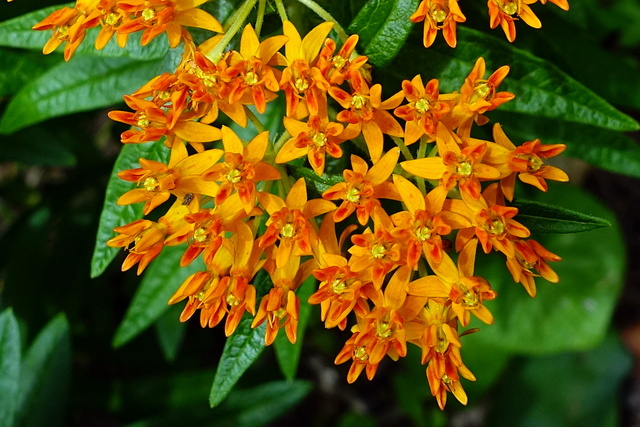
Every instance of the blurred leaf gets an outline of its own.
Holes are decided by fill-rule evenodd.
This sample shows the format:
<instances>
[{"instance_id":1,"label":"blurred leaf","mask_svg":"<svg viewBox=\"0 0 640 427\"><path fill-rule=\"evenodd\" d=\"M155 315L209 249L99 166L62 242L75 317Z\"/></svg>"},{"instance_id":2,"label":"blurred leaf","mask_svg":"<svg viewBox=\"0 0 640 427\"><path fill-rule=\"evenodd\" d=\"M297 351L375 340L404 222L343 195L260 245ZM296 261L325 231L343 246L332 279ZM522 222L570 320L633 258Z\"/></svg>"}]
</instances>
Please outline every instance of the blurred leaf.
<instances>
[{"instance_id":1,"label":"blurred leaf","mask_svg":"<svg viewBox=\"0 0 640 427\"><path fill-rule=\"evenodd\" d=\"M500 378L512 357L510 352L486 343L484 340L484 329L478 333L474 333L461 337L462 348L461 353L463 362L472 372L476 377L476 381L469 381L463 380L463 386L469 397L469 402L478 402L494 385ZM528 298L527 294L522 294L521 298Z\"/></svg>"},{"instance_id":2,"label":"blurred leaf","mask_svg":"<svg viewBox=\"0 0 640 427\"><path fill-rule=\"evenodd\" d=\"M69 326L65 316L61 314L50 321L38 335L26 353L22 363L20 384L19 401L16 416L16 424L24 426L52 426L61 424L65 410L71 370L71 346L69 334Z\"/></svg>"},{"instance_id":3,"label":"blurred leaf","mask_svg":"<svg viewBox=\"0 0 640 427\"><path fill-rule=\"evenodd\" d=\"M53 67L36 79L25 85L11 100L0 122L0 133L9 133L50 118L81 111L86 111L120 102L124 94L133 92L146 83L150 77L175 68L177 61L173 54L164 59L143 62L127 58L113 58L79 57L68 63L63 62Z\"/></svg>"},{"instance_id":4,"label":"blurred leaf","mask_svg":"<svg viewBox=\"0 0 640 427\"><path fill-rule=\"evenodd\" d=\"M7 49L0 49L0 69L3 71L0 74L0 97L15 93L17 91L26 84L37 77L58 62L59 58L55 57L45 56L41 54L32 52L18 52Z\"/></svg>"},{"instance_id":5,"label":"blurred leaf","mask_svg":"<svg viewBox=\"0 0 640 427\"><path fill-rule=\"evenodd\" d=\"M338 423L338 427L375 427L378 425L375 420L371 415L360 414L353 412L348 412L341 417Z\"/></svg>"},{"instance_id":6,"label":"blurred leaf","mask_svg":"<svg viewBox=\"0 0 640 427\"><path fill-rule=\"evenodd\" d=\"M540 233L574 233L588 231L599 228L611 226L611 223L605 219L564 208L532 201L522 200L516 199L513 204L519 211L515 219L527 227L534 235Z\"/></svg>"},{"instance_id":7,"label":"blurred leaf","mask_svg":"<svg viewBox=\"0 0 640 427\"><path fill-rule=\"evenodd\" d=\"M502 121L507 135L518 145L524 141L529 141L539 138L543 144L566 144L567 148L564 155L581 159L602 169L634 177L640 177L640 144L626 135L605 129L565 122L529 117L520 114L496 112L494 116L497 121Z\"/></svg>"},{"instance_id":8,"label":"blurred leaf","mask_svg":"<svg viewBox=\"0 0 640 427\"><path fill-rule=\"evenodd\" d=\"M592 125L615 130L630 131L639 129L640 125L632 118L620 112L603 99L550 63L493 36L465 27L458 27L458 46L455 50L448 47L438 45L430 48L426 54L423 47L415 41L407 44L397 57L395 62L404 65L400 68L394 67L391 72L401 79L406 79L415 74L422 74L424 79L438 78L441 83L441 92L459 90L464 78L468 74L479 57L484 57L487 63L487 78L491 71L507 63L512 69L499 90L511 91L516 95L515 99L501 106L500 111L511 111L549 118ZM419 57L424 57L425 61L415 61Z\"/></svg>"},{"instance_id":9,"label":"blurred leaf","mask_svg":"<svg viewBox=\"0 0 640 427\"><path fill-rule=\"evenodd\" d=\"M380 67L384 66L394 58L403 46L414 24L408 19L418 7L418 0L369 0L354 19L348 29L350 33L359 34L360 42L364 47L364 55L368 56L371 64Z\"/></svg>"},{"instance_id":10,"label":"blurred leaf","mask_svg":"<svg viewBox=\"0 0 640 427\"><path fill-rule=\"evenodd\" d=\"M164 314L159 317L155 324L155 330L160 346L167 361L174 362L186 331L187 322L180 322L179 317L183 307L177 305L169 307Z\"/></svg>"},{"instance_id":11,"label":"blurred leaf","mask_svg":"<svg viewBox=\"0 0 640 427\"><path fill-rule=\"evenodd\" d=\"M130 35L125 48L120 48L113 38L102 50L98 51L93 47L99 31L98 27L87 31L87 35L85 39L76 51L70 63L77 61L78 56L87 55L109 58L127 58L143 60L161 59L168 53L169 47L165 36L161 36L153 40L146 46L142 46L140 42L142 33L135 33ZM68 3L57 6L48 7L7 21L0 24L0 46L41 50L52 35L51 30L39 31L32 30L33 26L41 21L54 11L60 9L64 6L73 7L75 3ZM59 47L57 51L62 52L63 47Z\"/></svg>"},{"instance_id":12,"label":"blurred leaf","mask_svg":"<svg viewBox=\"0 0 640 427\"><path fill-rule=\"evenodd\" d=\"M623 281L625 268L625 251L620 229L612 215L601 203L577 188L564 185L551 185L548 193L540 193L538 199L544 203L571 208L605 218L611 222L613 226L584 233L535 236L548 250L561 256L563 260L549 265L561 277L558 284L550 284L541 278L536 279L538 291L536 298L529 298L520 284L514 283L506 268L503 256L492 257L480 254L476 266L477 274L486 277L498 294L496 299L485 304L493 314L496 321L491 325L486 325L474 320L471 326L481 328L478 334L487 345L514 353L539 354L572 350L585 350L597 345L604 337Z\"/></svg>"},{"instance_id":13,"label":"blurred leaf","mask_svg":"<svg viewBox=\"0 0 640 427\"><path fill-rule=\"evenodd\" d=\"M20 332L18 324L11 308L9 308L0 313L0 396L4 396L0 401L0 425L5 426L12 426L14 419L18 402L17 398L20 386L21 366L21 353Z\"/></svg>"},{"instance_id":14,"label":"blurred leaf","mask_svg":"<svg viewBox=\"0 0 640 427\"><path fill-rule=\"evenodd\" d=\"M18 132L8 137L0 138L0 161L5 161L20 162L29 165L60 166L74 166L76 163L76 157L70 148L66 145L62 135L57 133L58 129L53 132L49 129L41 126L28 128Z\"/></svg>"},{"instance_id":15,"label":"blurred leaf","mask_svg":"<svg viewBox=\"0 0 640 427\"><path fill-rule=\"evenodd\" d=\"M539 426L552 427L576 427L590 425L594 426L613 427L617 426L618 394L620 383L629 371L632 365L631 359L614 335L610 333L604 341L595 349L586 353L568 353L550 356L525 359L514 365L509 377L493 396L494 404L488 424L492 426L527 427Z\"/></svg>"},{"instance_id":16,"label":"blurred leaf","mask_svg":"<svg viewBox=\"0 0 640 427\"><path fill-rule=\"evenodd\" d=\"M295 344L291 344L285 333L279 333L274 342L274 349L281 371L287 380L292 380L295 378L298 366L304 338L305 332L311 312L311 306L308 302L309 297L314 293L317 280L312 276L301 285L298 291L297 295L300 301L299 319L297 335L297 340Z\"/></svg>"},{"instance_id":17,"label":"blurred leaf","mask_svg":"<svg viewBox=\"0 0 640 427\"><path fill-rule=\"evenodd\" d=\"M96 237L96 243L91 264L91 279L101 275L121 249L106 246L106 242L115 236L113 229L139 219L143 217L143 204L139 203L121 206L116 203L119 197L134 187L132 183L121 179L116 175L120 171L139 167L139 159L142 158L167 163L169 155L169 151L164 145L162 141L139 144L124 144L115 164L106 189L105 200Z\"/></svg>"},{"instance_id":18,"label":"blurred leaf","mask_svg":"<svg viewBox=\"0 0 640 427\"><path fill-rule=\"evenodd\" d=\"M211 407L217 406L224 400L245 371L249 368L262 352L265 347L264 338L266 330L266 322L254 329L251 328L253 317L246 313L234 333L234 334L227 338L214 378L210 394L209 401Z\"/></svg>"},{"instance_id":19,"label":"blurred leaf","mask_svg":"<svg viewBox=\"0 0 640 427\"><path fill-rule=\"evenodd\" d=\"M181 267L179 262L184 251L184 246L166 246L157 258L151 262L150 266L146 269L142 280L124 317L115 334L113 341L113 347L120 347L152 325L169 307L167 303L173 294L188 276L204 268L201 257L186 267Z\"/></svg>"}]
</instances>

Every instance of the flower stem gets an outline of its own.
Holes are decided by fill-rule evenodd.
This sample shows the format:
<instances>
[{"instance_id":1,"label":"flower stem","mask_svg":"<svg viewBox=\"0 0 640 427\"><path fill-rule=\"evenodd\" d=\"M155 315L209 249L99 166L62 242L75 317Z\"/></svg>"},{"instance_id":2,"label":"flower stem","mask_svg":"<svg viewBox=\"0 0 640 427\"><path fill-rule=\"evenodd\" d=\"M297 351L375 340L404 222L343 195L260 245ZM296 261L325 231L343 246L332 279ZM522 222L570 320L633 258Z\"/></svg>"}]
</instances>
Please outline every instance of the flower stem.
<instances>
[{"instance_id":1,"label":"flower stem","mask_svg":"<svg viewBox=\"0 0 640 427\"><path fill-rule=\"evenodd\" d=\"M282 22L284 22L288 20L288 18L287 13L282 0L275 0L276 8Z\"/></svg>"},{"instance_id":2,"label":"flower stem","mask_svg":"<svg viewBox=\"0 0 640 427\"><path fill-rule=\"evenodd\" d=\"M392 136L393 141L394 141L401 151L406 160L413 160L414 158L412 154L403 141L404 140L398 137Z\"/></svg>"},{"instance_id":3,"label":"flower stem","mask_svg":"<svg viewBox=\"0 0 640 427\"><path fill-rule=\"evenodd\" d=\"M240 29L246 20L257 0L246 0L239 9L236 17L229 29L215 47L205 56L216 64L220 59L224 50L228 45L232 39Z\"/></svg>"},{"instance_id":4,"label":"flower stem","mask_svg":"<svg viewBox=\"0 0 640 427\"><path fill-rule=\"evenodd\" d=\"M332 15L314 1L312 0L298 0L298 2L304 5L310 9L318 15L323 19L328 22L334 22L334 28L343 43L349 38L346 32L338 22L332 16Z\"/></svg>"},{"instance_id":5,"label":"flower stem","mask_svg":"<svg viewBox=\"0 0 640 427\"><path fill-rule=\"evenodd\" d=\"M265 127L255 114L254 114L252 110L245 105L244 108L247 115L247 116L254 126L260 133L266 131Z\"/></svg>"},{"instance_id":6,"label":"flower stem","mask_svg":"<svg viewBox=\"0 0 640 427\"><path fill-rule=\"evenodd\" d=\"M255 31L259 38L261 31L262 26L264 19L265 12L266 6L266 0L259 0L258 7L256 23L255 28L256 26Z\"/></svg>"}]
</instances>

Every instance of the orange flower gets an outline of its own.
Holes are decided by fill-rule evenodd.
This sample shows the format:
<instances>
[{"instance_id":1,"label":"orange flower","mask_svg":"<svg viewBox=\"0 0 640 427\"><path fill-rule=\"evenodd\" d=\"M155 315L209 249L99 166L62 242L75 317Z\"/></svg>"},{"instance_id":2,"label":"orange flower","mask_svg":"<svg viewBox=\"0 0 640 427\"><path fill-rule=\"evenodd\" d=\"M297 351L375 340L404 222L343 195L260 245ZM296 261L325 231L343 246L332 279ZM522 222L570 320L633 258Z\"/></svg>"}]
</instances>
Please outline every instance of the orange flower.
<instances>
[{"instance_id":1,"label":"orange flower","mask_svg":"<svg viewBox=\"0 0 640 427\"><path fill-rule=\"evenodd\" d=\"M216 204L221 204L236 190L243 204L245 212L249 213L256 204L257 189L256 184L262 181L275 180L280 178L280 173L271 165L263 161L269 141L269 135L268 130L257 135L245 148L240 138L230 128L222 126L222 137L225 153L224 162L216 164L204 172L202 176L204 180L216 181L222 183L215 197Z\"/></svg>"},{"instance_id":2,"label":"orange flower","mask_svg":"<svg viewBox=\"0 0 640 427\"><path fill-rule=\"evenodd\" d=\"M294 159L307 155L311 166L318 175L323 175L325 166L325 155L328 154L335 158L339 158L343 155L339 144L356 136L357 133L349 129L345 130L343 125L333 122L329 122L327 118L321 118L321 116L314 115L309 118L307 124L288 117L284 117L284 126L292 137L282 146L275 159L276 163L287 163Z\"/></svg>"},{"instance_id":3,"label":"orange flower","mask_svg":"<svg viewBox=\"0 0 640 427\"><path fill-rule=\"evenodd\" d=\"M444 37L448 45L453 48L457 46L456 29L457 23L465 22L466 18L462 13L458 4L458 0L422 0L416 11L411 15L410 20L415 23L424 21L423 44L427 48L432 45L439 30L443 30Z\"/></svg>"},{"instance_id":4,"label":"orange flower","mask_svg":"<svg viewBox=\"0 0 640 427\"><path fill-rule=\"evenodd\" d=\"M231 66L226 69L225 74L231 81L229 88L229 104L240 102L254 104L259 113L264 113L266 109L266 104L268 100L275 98L275 93L280 89L275 69L268 65L276 53L287 42L287 36L281 35L270 37L261 42L251 25L246 25L243 31L240 43L240 51L231 53L229 59Z\"/></svg>"},{"instance_id":5,"label":"orange flower","mask_svg":"<svg viewBox=\"0 0 640 427\"><path fill-rule=\"evenodd\" d=\"M117 28L119 33L130 33L144 30L140 44L145 45L162 33L166 32L170 47L174 48L178 46L183 36L182 26L195 27L219 33L223 32L222 26L213 16L199 8L207 0L118 0L118 7L133 18Z\"/></svg>"},{"instance_id":6,"label":"orange flower","mask_svg":"<svg viewBox=\"0 0 640 427\"><path fill-rule=\"evenodd\" d=\"M443 124L439 123L437 129L436 143L438 148L439 157L431 157L407 161L400 163L401 167L408 172L423 178L440 180L440 184L448 191L458 185L461 192L465 193L476 199L480 198L481 192L481 181L493 180L500 178L500 172L495 167L482 163L483 158L487 149L487 145L484 141L474 140L477 144L467 146L461 149L463 142Z\"/></svg>"},{"instance_id":7,"label":"orange flower","mask_svg":"<svg viewBox=\"0 0 640 427\"><path fill-rule=\"evenodd\" d=\"M526 24L534 28L541 28L542 24L536 15L535 15L529 6L538 0L488 0L488 4L490 19L490 28L495 29L499 24L504 32L509 42L513 42L516 36L515 21L519 16Z\"/></svg>"},{"instance_id":8,"label":"orange flower","mask_svg":"<svg viewBox=\"0 0 640 427\"><path fill-rule=\"evenodd\" d=\"M568 0L548 0L549 1L562 9L566 11L570 10L569 9L569 5ZM547 0L540 0L540 1L542 4L546 4Z\"/></svg>"},{"instance_id":9,"label":"orange flower","mask_svg":"<svg viewBox=\"0 0 640 427\"><path fill-rule=\"evenodd\" d=\"M355 51L355 47L359 39L359 35L353 34L344 43L336 55L334 55L336 44L332 39L328 38L324 41L324 46L320 52L318 59L317 66L320 70L325 78L333 85L339 85L343 84L345 80L351 80L353 73L357 72L365 65L368 60L367 56L358 55L352 61L351 57Z\"/></svg>"},{"instance_id":10,"label":"orange flower","mask_svg":"<svg viewBox=\"0 0 640 427\"><path fill-rule=\"evenodd\" d=\"M541 276L545 279L552 283L557 283L559 279L558 275L548 266L547 261L560 261L561 258L544 248L541 244L534 240L518 240L514 242L515 248L515 257L507 259L507 266L514 280L522 284L531 297L535 297L536 293L535 277ZM537 275L533 270L537 271Z\"/></svg>"},{"instance_id":11,"label":"orange flower","mask_svg":"<svg viewBox=\"0 0 640 427\"><path fill-rule=\"evenodd\" d=\"M404 134L405 144L410 145L417 141L423 135L427 135L431 141L435 140L437 124L442 117L450 112L450 107L449 103L439 100L439 81L435 79L430 80L425 88L420 75L416 75L411 81L405 80L401 83L405 97L410 103L399 107L394 110L394 114L398 117L406 121Z\"/></svg>"},{"instance_id":12,"label":"orange flower","mask_svg":"<svg viewBox=\"0 0 640 427\"><path fill-rule=\"evenodd\" d=\"M333 26L332 22L325 22L315 27L302 39L294 25L286 20L283 24L284 35L289 38L285 46L286 67L283 71L280 83L280 89L284 90L286 101L286 113L287 117L301 118L310 113L314 115L327 115L326 98L326 92L329 88L330 84L315 65L318 56L323 43Z\"/></svg>"},{"instance_id":13,"label":"orange flower","mask_svg":"<svg viewBox=\"0 0 640 427\"><path fill-rule=\"evenodd\" d=\"M344 200L334 213L333 218L336 223L344 220L355 211L360 224L365 225L368 221L371 214L376 206L380 206L379 198L399 200L400 196L392 183L388 179L396 165L399 157L399 148L393 148L369 169L367 163L361 158L355 155L351 156L353 170L344 169L343 176L345 182L336 184L323 192L323 198L330 200Z\"/></svg>"},{"instance_id":14,"label":"orange flower","mask_svg":"<svg viewBox=\"0 0 640 427\"><path fill-rule=\"evenodd\" d=\"M381 98L382 92L382 87L379 83L370 88L364 79L359 73L354 73L350 82L353 89L352 95L337 87L330 87L329 94L345 109L337 114L338 121L349 123L349 127L355 128L358 134L362 133L366 142L372 162L376 163L380 159L383 149L383 133L393 136L402 137L404 132L397 121L387 110L396 108L402 102L403 96L402 92L397 93L387 100L383 102Z\"/></svg>"},{"instance_id":15,"label":"orange flower","mask_svg":"<svg viewBox=\"0 0 640 427\"><path fill-rule=\"evenodd\" d=\"M302 177L291 188L285 200L275 195L268 193L259 193L258 197L262 206L271 215L267 223L267 229L258 241L261 248L267 248L279 241L274 255L277 267L284 267L291 256L312 255L312 245L318 237L316 231L310 219L335 209L335 205L327 200L317 199L307 200L307 190L305 181Z\"/></svg>"},{"instance_id":16,"label":"orange flower","mask_svg":"<svg viewBox=\"0 0 640 427\"><path fill-rule=\"evenodd\" d=\"M565 172L558 168L544 163L544 159L550 158L560 154L566 149L566 145L562 144L542 145L539 139L526 142L522 146L517 147L509 140L499 124L495 124L493 130L493 135L496 143L512 151L508 156L508 168L514 172L501 180L500 187L506 199L510 201L513 199L516 174L521 181L536 187L542 191L546 192L548 188L545 179L553 180L562 182L566 182L570 179Z\"/></svg>"}]
</instances>

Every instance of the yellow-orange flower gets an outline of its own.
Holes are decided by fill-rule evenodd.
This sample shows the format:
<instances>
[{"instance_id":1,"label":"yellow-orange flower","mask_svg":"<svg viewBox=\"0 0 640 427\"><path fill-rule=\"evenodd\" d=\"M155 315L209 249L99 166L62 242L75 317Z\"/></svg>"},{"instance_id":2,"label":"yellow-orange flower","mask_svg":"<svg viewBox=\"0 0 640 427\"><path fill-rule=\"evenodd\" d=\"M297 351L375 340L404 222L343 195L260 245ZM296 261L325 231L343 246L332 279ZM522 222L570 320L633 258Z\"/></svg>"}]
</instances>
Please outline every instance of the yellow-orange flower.
<instances>
[{"instance_id":1,"label":"yellow-orange flower","mask_svg":"<svg viewBox=\"0 0 640 427\"><path fill-rule=\"evenodd\" d=\"M516 35L515 20L520 17L526 24L534 28L541 28L542 24L536 15L535 15L529 6L539 0L488 0L488 6L490 18L490 28L495 29L499 24L504 32L509 42L514 42Z\"/></svg>"},{"instance_id":2,"label":"yellow-orange flower","mask_svg":"<svg viewBox=\"0 0 640 427\"><path fill-rule=\"evenodd\" d=\"M458 0L422 0L416 11L411 15L410 20L415 23L424 21L423 42L424 46L428 48L432 45L439 30L442 30L445 39L448 45L453 48L457 46L456 27L457 23L465 22L466 18L462 13L458 4Z\"/></svg>"}]
</instances>

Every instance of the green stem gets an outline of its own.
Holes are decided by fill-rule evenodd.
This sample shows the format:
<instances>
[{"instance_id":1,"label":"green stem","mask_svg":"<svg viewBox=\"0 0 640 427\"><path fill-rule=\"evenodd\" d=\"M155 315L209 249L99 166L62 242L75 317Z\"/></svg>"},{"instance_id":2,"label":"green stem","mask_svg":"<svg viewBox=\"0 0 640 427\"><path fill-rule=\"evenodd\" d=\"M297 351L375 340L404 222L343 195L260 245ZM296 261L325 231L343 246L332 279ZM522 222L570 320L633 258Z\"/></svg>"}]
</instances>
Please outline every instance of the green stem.
<instances>
[{"instance_id":1,"label":"green stem","mask_svg":"<svg viewBox=\"0 0 640 427\"><path fill-rule=\"evenodd\" d=\"M224 50L229 44L231 40L241 28L257 1L258 0L246 0L238 10L236 19L233 22L229 29L224 35L217 45L207 54L207 58L211 60L212 62L217 63L220 59Z\"/></svg>"},{"instance_id":2,"label":"green stem","mask_svg":"<svg viewBox=\"0 0 640 427\"><path fill-rule=\"evenodd\" d=\"M259 0L255 31L259 38L260 37L261 29L263 24L266 6L266 0Z\"/></svg>"},{"instance_id":3,"label":"green stem","mask_svg":"<svg viewBox=\"0 0 640 427\"><path fill-rule=\"evenodd\" d=\"M276 142L274 145L274 154L277 155L277 154L280 150L286 141L291 138L291 135L286 131L285 131Z\"/></svg>"},{"instance_id":4,"label":"green stem","mask_svg":"<svg viewBox=\"0 0 640 427\"><path fill-rule=\"evenodd\" d=\"M276 8L282 22L288 21L288 18L287 13L282 0L275 0Z\"/></svg>"},{"instance_id":5,"label":"green stem","mask_svg":"<svg viewBox=\"0 0 640 427\"><path fill-rule=\"evenodd\" d=\"M343 43L349 38L346 32L336 20L332 16L332 15L314 1L312 0L298 0L298 2L304 5L314 12L327 22L334 22L334 28Z\"/></svg>"},{"instance_id":6,"label":"green stem","mask_svg":"<svg viewBox=\"0 0 640 427\"><path fill-rule=\"evenodd\" d=\"M257 130L261 133L265 131L266 131L266 129L262 123L258 118L253 112L251 109L249 109L245 104L244 108L248 118L252 123Z\"/></svg>"},{"instance_id":7,"label":"green stem","mask_svg":"<svg viewBox=\"0 0 640 427\"><path fill-rule=\"evenodd\" d=\"M403 139L402 139L398 137L392 136L393 141L394 141L401 151L406 160L413 160L414 158L412 154L405 144Z\"/></svg>"}]
</instances>

